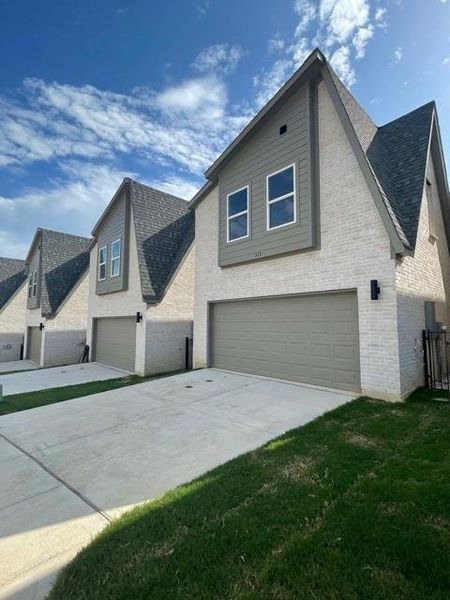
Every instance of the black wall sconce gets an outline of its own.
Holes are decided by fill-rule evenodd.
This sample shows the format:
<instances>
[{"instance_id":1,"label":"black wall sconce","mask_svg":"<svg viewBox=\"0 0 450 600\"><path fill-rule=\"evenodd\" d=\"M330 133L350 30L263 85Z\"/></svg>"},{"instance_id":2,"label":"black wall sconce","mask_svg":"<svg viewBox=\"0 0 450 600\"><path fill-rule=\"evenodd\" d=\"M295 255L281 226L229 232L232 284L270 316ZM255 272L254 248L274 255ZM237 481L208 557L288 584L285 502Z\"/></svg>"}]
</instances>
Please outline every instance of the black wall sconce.
<instances>
[{"instance_id":1,"label":"black wall sconce","mask_svg":"<svg viewBox=\"0 0 450 600\"><path fill-rule=\"evenodd\" d=\"M41 322L39 326L39 330L42 331L44 328L44 324Z\"/></svg>"},{"instance_id":2,"label":"black wall sconce","mask_svg":"<svg viewBox=\"0 0 450 600\"><path fill-rule=\"evenodd\" d=\"M378 280L371 280L370 282L371 296L371 300L378 300L380 293L380 288Z\"/></svg>"},{"instance_id":3,"label":"black wall sconce","mask_svg":"<svg viewBox=\"0 0 450 600\"><path fill-rule=\"evenodd\" d=\"M136 314L136 322L138 323L142 322L142 313L138 311Z\"/></svg>"}]
</instances>

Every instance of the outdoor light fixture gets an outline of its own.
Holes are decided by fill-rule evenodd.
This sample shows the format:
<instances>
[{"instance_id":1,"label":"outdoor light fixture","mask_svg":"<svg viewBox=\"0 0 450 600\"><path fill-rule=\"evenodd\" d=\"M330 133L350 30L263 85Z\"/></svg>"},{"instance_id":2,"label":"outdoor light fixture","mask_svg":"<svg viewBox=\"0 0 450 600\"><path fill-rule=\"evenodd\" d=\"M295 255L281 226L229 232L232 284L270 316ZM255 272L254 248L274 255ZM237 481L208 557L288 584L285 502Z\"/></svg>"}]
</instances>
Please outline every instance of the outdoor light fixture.
<instances>
[{"instance_id":1,"label":"outdoor light fixture","mask_svg":"<svg viewBox=\"0 0 450 600\"><path fill-rule=\"evenodd\" d=\"M142 321L142 313L138 311L136 314L136 322L138 323Z\"/></svg>"},{"instance_id":2,"label":"outdoor light fixture","mask_svg":"<svg viewBox=\"0 0 450 600\"><path fill-rule=\"evenodd\" d=\"M39 330L41 330L41 332L44 328L44 324L41 322L39 326Z\"/></svg>"},{"instance_id":3,"label":"outdoor light fixture","mask_svg":"<svg viewBox=\"0 0 450 600\"><path fill-rule=\"evenodd\" d=\"M371 296L371 300L378 300L380 293L380 288L378 280L371 280L370 282Z\"/></svg>"}]
</instances>

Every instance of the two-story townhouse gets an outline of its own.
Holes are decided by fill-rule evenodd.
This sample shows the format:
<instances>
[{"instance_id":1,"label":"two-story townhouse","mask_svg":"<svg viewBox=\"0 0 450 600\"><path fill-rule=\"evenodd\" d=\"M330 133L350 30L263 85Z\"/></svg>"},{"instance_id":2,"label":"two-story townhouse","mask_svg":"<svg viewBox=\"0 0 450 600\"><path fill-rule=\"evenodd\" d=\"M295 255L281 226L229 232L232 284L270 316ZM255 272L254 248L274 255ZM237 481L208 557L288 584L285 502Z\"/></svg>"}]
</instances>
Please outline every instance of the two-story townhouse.
<instances>
[{"instance_id":1,"label":"two-story townhouse","mask_svg":"<svg viewBox=\"0 0 450 600\"><path fill-rule=\"evenodd\" d=\"M20 360L23 350L23 346L25 326L26 274L26 264L24 260L0 257L0 362Z\"/></svg>"},{"instance_id":2,"label":"two-story townhouse","mask_svg":"<svg viewBox=\"0 0 450 600\"><path fill-rule=\"evenodd\" d=\"M87 342L90 347L91 360L142 375L173 371L185 368L186 354L186 338L192 337L194 268L194 215L189 209L186 201L126 178L120 186L93 230L90 265L90 281Z\"/></svg>"},{"instance_id":3,"label":"two-story townhouse","mask_svg":"<svg viewBox=\"0 0 450 600\"><path fill-rule=\"evenodd\" d=\"M194 367L207 366L355 392L388 399L401 399L423 383L423 356L420 331L435 320L448 323L450 282L449 239L449 196L435 104L431 102L379 128L336 76L323 54L317 49L245 128L205 173L208 181L190 203L196 215L196 262L194 339Z\"/></svg>"},{"instance_id":4,"label":"two-story townhouse","mask_svg":"<svg viewBox=\"0 0 450 600\"><path fill-rule=\"evenodd\" d=\"M25 322L26 331L25 338L25 356L41 367L47 367L78 363L82 358L86 341L86 332L89 277L89 238L38 228L35 235L26 259L28 277Z\"/></svg>"}]
</instances>

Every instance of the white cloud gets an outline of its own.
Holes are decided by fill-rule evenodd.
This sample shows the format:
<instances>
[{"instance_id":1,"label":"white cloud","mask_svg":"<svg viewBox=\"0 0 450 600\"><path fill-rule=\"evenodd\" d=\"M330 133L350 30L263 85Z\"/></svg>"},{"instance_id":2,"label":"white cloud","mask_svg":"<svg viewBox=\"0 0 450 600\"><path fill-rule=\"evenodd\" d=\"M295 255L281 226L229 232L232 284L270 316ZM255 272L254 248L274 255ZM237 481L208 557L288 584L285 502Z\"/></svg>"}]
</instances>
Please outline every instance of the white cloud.
<instances>
[{"instance_id":1,"label":"white cloud","mask_svg":"<svg viewBox=\"0 0 450 600\"><path fill-rule=\"evenodd\" d=\"M92 228L124 177L133 175L108 166L76 161L61 164L62 176L50 180L45 189L29 189L18 195L0 196L0 208L2 215L2 227L6 229L0 233L0 254L14 254L24 256L37 227L51 228L82 235L89 235Z\"/></svg>"},{"instance_id":2,"label":"white cloud","mask_svg":"<svg viewBox=\"0 0 450 600\"><path fill-rule=\"evenodd\" d=\"M10 231L0 230L0 256L14 258L18 258L25 259L28 249L28 243L20 239L15 233L11 233Z\"/></svg>"},{"instance_id":3,"label":"white cloud","mask_svg":"<svg viewBox=\"0 0 450 600\"><path fill-rule=\"evenodd\" d=\"M296 28L295 35L298 37L302 35L306 32L308 28L317 16L317 11L316 2L311 1L307 0L294 0L294 10L299 17L300 17Z\"/></svg>"},{"instance_id":4,"label":"white cloud","mask_svg":"<svg viewBox=\"0 0 450 600\"><path fill-rule=\"evenodd\" d=\"M334 52L330 59L330 62L337 74L348 87L351 87L356 81L356 77L355 72L351 64L350 57L350 49L346 46L342 46Z\"/></svg>"},{"instance_id":5,"label":"white cloud","mask_svg":"<svg viewBox=\"0 0 450 600\"><path fill-rule=\"evenodd\" d=\"M337 42L342 43L346 42L355 32L357 28L365 26L369 19L369 2L366 0L321 0L319 12L321 21L327 23L327 29L330 35L334 36Z\"/></svg>"},{"instance_id":6,"label":"white cloud","mask_svg":"<svg viewBox=\"0 0 450 600\"><path fill-rule=\"evenodd\" d=\"M280 53L284 50L285 46L285 40L280 36L282 35L278 32L269 40L268 45L268 47L269 53L273 53L276 54Z\"/></svg>"},{"instance_id":7,"label":"white cloud","mask_svg":"<svg viewBox=\"0 0 450 600\"><path fill-rule=\"evenodd\" d=\"M254 84L259 90L257 93L255 100L256 108L261 108L278 90L283 84L292 72L293 68L292 60L283 58L276 61L269 70L254 78Z\"/></svg>"},{"instance_id":8,"label":"white cloud","mask_svg":"<svg viewBox=\"0 0 450 600\"><path fill-rule=\"evenodd\" d=\"M210 6L210 0L199 0L197 3L196 7L197 17L200 18L204 17L207 13Z\"/></svg>"},{"instance_id":9,"label":"white cloud","mask_svg":"<svg viewBox=\"0 0 450 600\"><path fill-rule=\"evenodd\" d=\"M121 154L132 153L155 163L169 164L196 174L205 169L242 127L246 120L243 116L229 111L226 89L221 81L211 75L186 81L157 93L151 90L141 90L131 95L119 94L89 86L78 87L32 79L26 80L21 91L26 99L24 106L0 97L0 166L78 157L112 159Z\"/></svg>"},{"instance_id":10,"label":"white cloud","mask_svg":"<svg viewBox=\"0 0 450 600\"><path fill-rule=\"evenodd\" d=\"M448 58L445 58L442 62L443 66L444 65L450 64L450 57L446 57Z\"/></svg>"},{"instance_id":11,"label":"white cloud","mask_svg":"<svg viewBox=\"0 0 450 600\"><path fill-rule=\"evenodd\" d=\"M198 182L180 177L175 175L171 175L164 178L144 181L147 185L187 200L190 200L200 188L203 182Z\"/></svg>"},{"instance_id":12,"label":"white cloud","mask_svg":"<svg viewBox=\"0 0 450 600\"><path fill-rule=\"evenodd\" d=\"M231 45L227 43L211 45L201 51L192 64L192 68L199 72L212 72L220 74L228 74L234 71L239 62L244 55L242 47L238 45Z\"/></svg>"},{"instance_id":13,"label":"white cloud","mask_svg":"<svg viewBox=\"0 0 450 600\"><path fill-rule=\"evenodd\" d=\"M346 85L351 87L356 81L356 74L353 65L353 59L362 59L365 55L368 44L378 30L387 28L387 10L381 6L371 9L369 0L293 0L293 9L298 18L291 39L283 38L278 35L269 41L269 49L279 55L270 68L266 68L252 80L258 91L256 104L258 108L268 100L296 69L300 66L315 47L319 47L330 59L333 66Z\"/></svg>"},{"instance_id":14,"label":"white cloud","mask_svg":"<svg viewBox=\"0 0 450 600\"><path fill-rule=\"evenodd\" d=\"M376 26L386 30L387 27L387 12L386 8L382 7L377 7L374 18L375 20Z\"/></svg>"},{"instance_id":15,"label":"white cloud","mask_svg":"<svg viewBox=\"0 0 450 600\"><path fill-rule=\"evenodd\" d=\"M373 38L374 34L374 27L370 24L365 27L360 27L357 31L353 39L353 45L356 51L356 58L359 59L363 58L365 55L366 46L369 40Z\"/></svg>"},{"instance_id":16,"label":"white cloud","mask_svg":"<svg viewBox=\"0 0 450 600\"><path fill-rule=\"evenodd\" d=\"M400 46L396 48L394 52L395 64L397 64L401 61L403 56L403 52L402 47L401 48Z\"/></svg>"}]
</instances>

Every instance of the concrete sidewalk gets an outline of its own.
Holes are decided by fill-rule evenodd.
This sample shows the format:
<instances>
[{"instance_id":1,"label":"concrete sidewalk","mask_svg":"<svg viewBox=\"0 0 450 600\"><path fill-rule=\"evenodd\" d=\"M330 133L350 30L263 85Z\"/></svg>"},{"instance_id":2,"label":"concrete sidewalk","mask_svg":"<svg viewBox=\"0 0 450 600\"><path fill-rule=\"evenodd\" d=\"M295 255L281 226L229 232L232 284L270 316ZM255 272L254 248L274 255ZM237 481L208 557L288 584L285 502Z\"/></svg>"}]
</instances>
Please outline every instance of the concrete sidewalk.
<instances>
[{"instance_id":1,"label":"concrete sidewalk","mask_svg":"<svg viewBox=\"0 0 450 600\"><path fill-rule=\"evenodd\" d=\"M80 364L42 369L32 371L13 373L6 375L0 375L0 384L3 385L3 392L4 396L15 394L32 392L44 389L61 387L104 380L115 379L131 375L128 372L112 367L101 365L97 363Z\"/></svg>"},{"instance_id":2,"label":"concrete sidewalk","mask_svg":"<svg viewBox=\"0 0 450 600\"><path fill-rule=\"evenodd\" d=\"M40 600L47 594L57 572L110 521L134 505L156 497L243 453L256 448L289 429L302 425L322 414L353 399L353 394L329 391L239 374L208 369L178 375L0 417L0 590L0 598Z\"/></svg>"}]
</instances>

